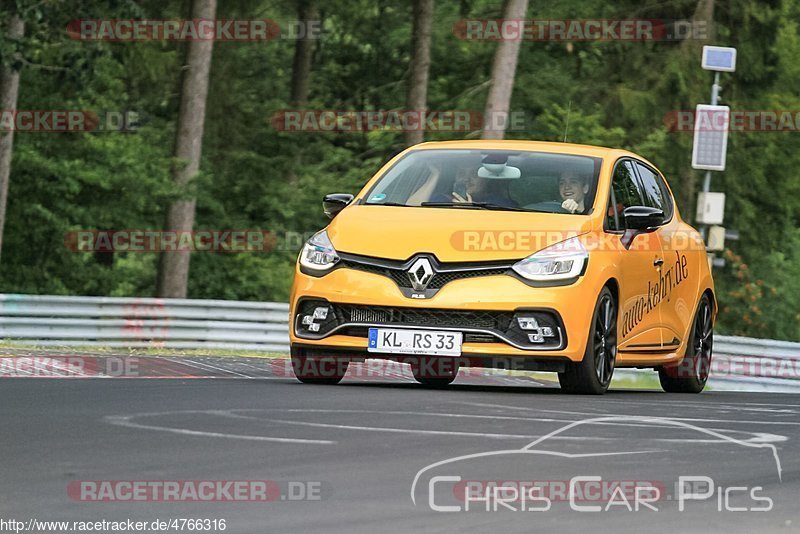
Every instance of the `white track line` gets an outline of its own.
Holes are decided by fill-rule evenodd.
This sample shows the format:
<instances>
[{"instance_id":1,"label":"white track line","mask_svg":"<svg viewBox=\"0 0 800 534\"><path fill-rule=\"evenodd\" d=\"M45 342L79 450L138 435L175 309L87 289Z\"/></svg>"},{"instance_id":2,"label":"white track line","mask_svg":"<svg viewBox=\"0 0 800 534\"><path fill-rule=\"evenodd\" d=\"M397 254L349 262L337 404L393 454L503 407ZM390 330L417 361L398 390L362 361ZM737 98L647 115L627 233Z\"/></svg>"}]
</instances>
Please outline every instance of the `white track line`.
<instances>
[{"instance_id":1,"label":"white track line","mask_svg":"<svg viewBox=\"0 0 800 534\"><path fill-rule=\"evenodd\" d=\"M761 421L745 420L723 419L676 417L669 416L663 418L678 421L686 421L716 423L745 424L779 425L788 425L793 426L800 425L800 422L790 421ZM483 403L463 402L462 404L483 407L488 407L521 410L535 412L544 412L559 413L568 415L591 416L602 416L603 414L595 412L584 412L525 407ZM630 414L619 414L620 417L629 417L636 418L641 416ZM658 416L649 416L653 418Z\"/></svg>"},{"instance_id":2,"label":"white track line","mask_svg":"<svg viewBox=\"0 0 800 534\"><path fill-rule=\"evenodd\" d=\"M454 436L469 437L482 437L496 439L534 439L540 436L512 434L486 433L429 430L386 427L375 427L356 425L343 425L324 423L316 423L276 419L258 418L262 421L292 425L349 430L410 434ZM589 440L606 439L604 438L592 438L568 437L564 439L579 440Z\"/></svg>"},{"instance_id":3,"label":"white track line","mask_svg":"<svg viewBox=\"0 0 800 534\"><path fill-rule=\"evenodd\" d=\"M248 416L232 413L238 411L270 411L310 413L340 413L363 414L367 413L391 415L411 415L416 416L423 415L442 417L481 418L494 419L539 420L519 417L502 417L475 415L422 412L347 410L305 409L246 409L234 410L219 410L213 412L221 416L267 422L275 422L293 425L325 427L356 430L416 433L428 435L447 435L477 437L487 437L496 439L533 438L537 436L511 434L429 430L423 429L406 429L387 427L380 427L353 425L340 425L328 423L319 423ZM614 441L622 438L588 437L581 437L565 436L564 439L575 440L587 440ZM573 422L570 420L552 420L552 422Z\"/></svg>"},{"instance_id":4,"label":"white track line","mask_svg":"<svg viewBox=\"0 0 800 534\"><path fill-rule=\"evenodd\" d=\"M199 362L187 359L176 360L169 358L162 358L171 362L180 364L200 370L207 371L210 369L223 372L227 374L232 374L237 375L240 377L249 379L254 378L250 376L230 370L214 366L203 362ZM206 367L199 367L204 366Z\"/></svg>"},{"instance_id":5,"label":"white track line","mask_svg":"<svg viewBox=\"0 0 800 534\"><path fill-rule=\"evenodd\" d=\"M176 412L144 413L121 416L105 416L105 421L113 425L124 427L137 429L152 430L190 436L208 437L271 442L301 444L333 444L337 441L263 436L243 435L224 433L201 431L170 427L144 424L134 422L130 419L141 417L149 417L167 415L172 415L186 413L208 413L201 411L192 411L188 412Z\"/></svg>"},{"instance_id":6,"label":"white track line","mask_svg":"<svg viewBox=\"0 0 800 534\"><path fill-rule=\"evenodd\" d=\"M222 410L215 412L220 415L236 418L311 426L320 426L329 425L335 428L378 431L386 427L373 427L346 425L334 425L330 423L319 423L290 421L241 415L233 413L242 411L259 412L282 412L348 414L372 414L424 416L455 418L505 420L545 422L554 423L574 423L574 419L562 419L472 414L460 414L433 412L390 411L358 410L309 409L244 409ZM788 437L775 434L727 429L709 429L715 431L750 435L754 437L742 441L750 443L773 443L787 441ZM597 426L603 425L614 426L676 428L674 425L637 422L621 422L598 422ZM658 438L644 438L658 441L690 443L722 443L726 440ZM626 440L629 438L617 437L601 437L597 436L587 437L563 436L563 439L605 441ZM447 435L471 435L481 436L481 433L468 433L453 431L432 431L412 429L405 429L410 433L455 432ZM511 438L520 436L509 434L495 434L485 437L495 437L502 436ZM399 431L404 430L395 428L390 431Z\"/></svg>"}]
</instances>

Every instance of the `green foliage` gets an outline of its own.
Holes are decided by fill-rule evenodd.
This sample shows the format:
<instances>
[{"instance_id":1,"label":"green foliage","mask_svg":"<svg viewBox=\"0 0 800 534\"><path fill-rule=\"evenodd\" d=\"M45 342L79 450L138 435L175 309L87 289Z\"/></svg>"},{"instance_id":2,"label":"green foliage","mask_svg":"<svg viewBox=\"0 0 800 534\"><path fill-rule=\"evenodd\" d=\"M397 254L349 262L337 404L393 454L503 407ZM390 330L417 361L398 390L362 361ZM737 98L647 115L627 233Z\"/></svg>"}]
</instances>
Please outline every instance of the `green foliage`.
<instances>
[{"instance_id":1,"label":"green foliage","mask_svg":"<svg viewBox=\"0 0 800 534\"><path fill-rule=\"evenodd\" d=\"M581 112L573 114L570 107L565 108L556 104L543 111L539 118L543 139L554 141L563 141L565 137L567 142L602 146L615 147L622 145L625 139L625 131L619 127L608 128L603 125L602 111L597 107L592 113Z\"/></svg>"},{"instance_id":2,"label":"green foliage","mask_svg":"<svg viewBox=\"0 0 800 534\"><path fill-rule=\"evenodd\" d=\"M725 330L734 334L784 339L800 339L800 279L796 274L796 267L800 259L800 229L794 228L789 234L788 240L780 248L768 253L751 267L744 262L741 256L727 250L724 256L729 265L730 276L723 277L718 283L718 292L725 297L720 302L720 324Z\"/></svg>"}]
</instances>

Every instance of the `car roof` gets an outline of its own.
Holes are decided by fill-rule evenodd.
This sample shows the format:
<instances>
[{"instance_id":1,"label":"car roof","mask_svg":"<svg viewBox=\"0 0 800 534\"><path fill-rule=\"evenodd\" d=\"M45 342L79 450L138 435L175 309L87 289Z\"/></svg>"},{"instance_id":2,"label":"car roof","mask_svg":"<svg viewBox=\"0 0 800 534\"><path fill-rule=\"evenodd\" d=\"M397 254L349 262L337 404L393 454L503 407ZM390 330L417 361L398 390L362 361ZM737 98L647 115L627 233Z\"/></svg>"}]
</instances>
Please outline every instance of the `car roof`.
<instances>
[{"instance_id":1,"label":"car roof","mask_svg":"<svg viewBox=\"0 0 800 534\"><path fill-rule=\"evenodd\" d=\"M615 160L620 157L633 157L652 165L648 160L634 153L624 150L598 146L569 143L522 140L458 140L454 141L428 142L415 145L409 151L443 149L483 149L508 150L545 151L549 152L589 156Z\"/></svg>"}]
</instances>

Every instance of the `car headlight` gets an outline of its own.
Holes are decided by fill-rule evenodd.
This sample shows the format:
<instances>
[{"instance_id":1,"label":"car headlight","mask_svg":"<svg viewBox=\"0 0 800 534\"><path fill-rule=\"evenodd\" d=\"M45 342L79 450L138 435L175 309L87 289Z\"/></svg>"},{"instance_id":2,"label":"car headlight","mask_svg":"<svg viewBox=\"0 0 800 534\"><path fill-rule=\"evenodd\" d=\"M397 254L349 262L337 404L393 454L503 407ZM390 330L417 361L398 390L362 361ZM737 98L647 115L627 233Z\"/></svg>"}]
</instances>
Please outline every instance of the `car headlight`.
<instances>
[{"instance_id":1,"label":"car headlight","mask_svg":"<svg viewBox=\"0 0 800 534\"><path fill-rule=\"evenodd\" d=\"M516 263L512 267L520 276L533 281L548 281L575 278L581 274L588 259L588 254L584 246L576 236L543 249Z\"/></svg>"},{"instance_id":2,"label":"car headlight","mask_svg":"<svg viewBox=\"0 0 800 534\"><path fill-rule=\"evenodd\" d=\"M314 235L304 246L301 252L299 261L302 266L309 269L319 271L327 270L334 266L340 259L337 254L327 234L326 230L322 230Z\"/></svg>"}]
</instances>

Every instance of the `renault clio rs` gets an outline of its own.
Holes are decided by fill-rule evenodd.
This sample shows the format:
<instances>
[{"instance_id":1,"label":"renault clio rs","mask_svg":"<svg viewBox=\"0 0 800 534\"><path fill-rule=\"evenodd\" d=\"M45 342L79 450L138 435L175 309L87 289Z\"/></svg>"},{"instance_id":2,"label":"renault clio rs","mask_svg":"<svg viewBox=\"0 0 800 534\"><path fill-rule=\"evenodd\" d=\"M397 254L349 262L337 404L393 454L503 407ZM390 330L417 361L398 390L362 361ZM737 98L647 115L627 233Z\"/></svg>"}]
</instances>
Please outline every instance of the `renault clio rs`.
<instances>
[{"instance_id":1,"label":"renault clio rs","mask_svg":"<svg viewBox=\"0 0 800 534\"><path fill-rule=\"evenodd\" d=\"M606 392L616 368L631 367L657 369L662 387L669 392L700 392L706 384L711 359L716 308L714 286L702 236L683 221L665 177L651 162L627 150L561 143L481 140L425 143L411 147L390 160L357 194L326 195L322 206L332 222L306 242L298 258L290 300L290 339L293 370L301 382L333 384L342 380L350 362L379 357L409 363L415 378L424 385L443 386L454 380L462 367L486 367L556 372L564 392L598 394Z\"/></svg>"}]
</instances>

